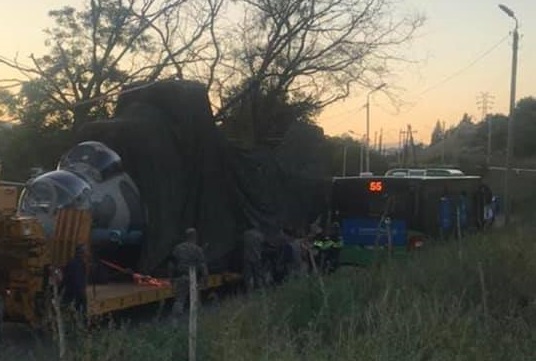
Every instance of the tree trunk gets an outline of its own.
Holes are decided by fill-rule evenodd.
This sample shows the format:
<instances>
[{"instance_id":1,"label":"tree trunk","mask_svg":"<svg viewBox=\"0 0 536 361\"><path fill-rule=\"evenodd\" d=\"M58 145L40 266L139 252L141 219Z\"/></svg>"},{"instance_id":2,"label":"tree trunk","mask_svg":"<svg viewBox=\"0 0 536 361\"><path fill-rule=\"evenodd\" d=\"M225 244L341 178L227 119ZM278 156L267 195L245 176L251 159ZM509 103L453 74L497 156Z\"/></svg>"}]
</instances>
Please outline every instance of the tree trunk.
<instances>
[{"instance_id":1,"label":"tree trunk","mask_svg":"<svg viewBox=\"0 0 536 361\"><path fill-rule=\"evenodd\" d=\"M92 107L90 103L85 103L87 104L82 104L74 107L73 112L73 121L72 128L73 132L77 132L81 127L89 121L89 114L91 110L91 106Z\"/></svg>"}]
</instances>

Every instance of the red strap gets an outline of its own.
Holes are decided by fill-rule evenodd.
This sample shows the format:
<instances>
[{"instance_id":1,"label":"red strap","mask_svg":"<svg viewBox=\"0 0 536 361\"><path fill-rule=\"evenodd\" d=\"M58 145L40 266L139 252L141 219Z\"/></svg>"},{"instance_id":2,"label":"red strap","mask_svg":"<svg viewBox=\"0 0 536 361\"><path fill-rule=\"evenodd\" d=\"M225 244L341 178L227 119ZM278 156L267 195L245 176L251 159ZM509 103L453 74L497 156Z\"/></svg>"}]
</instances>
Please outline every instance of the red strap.
<instances>
[{"instance_id":1,"label":"red strap","mask_svg":"<svg viewBox=\"0 0 536 361\"><path fill-rule=\"evenodd\" d=\"M105 265L122 273L131 274L134 282L138 284L149 285L159 287L171 287L171 283L169 281L165 280L158 279L150 276L144 275L138 274L140 273L135 273L128 269L126 269L111 262L102 259L99 261Z\"/></svg>"}]
</instances>

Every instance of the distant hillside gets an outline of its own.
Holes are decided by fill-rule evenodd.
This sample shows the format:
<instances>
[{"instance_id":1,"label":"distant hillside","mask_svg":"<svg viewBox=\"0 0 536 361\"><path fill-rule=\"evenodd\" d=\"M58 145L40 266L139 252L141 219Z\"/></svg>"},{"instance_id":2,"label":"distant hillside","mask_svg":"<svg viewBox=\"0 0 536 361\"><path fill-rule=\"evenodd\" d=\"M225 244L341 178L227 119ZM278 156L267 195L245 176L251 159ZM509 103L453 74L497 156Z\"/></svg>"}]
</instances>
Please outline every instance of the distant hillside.
<instances>
[{"instance_id":1,"label":"distant hillside","mask_svg":"<svg viewBox=\"0 0 536 361\"><path fill-rule=\"evenodd\" d=\"M432 134L433 144L418 151L418 163L433 164L443 163L462 165L460 164L481 165L486 164L486 158L489 130L491 130L491 164L497 166L504 165L509 121L508 116L501 114L489 114L484 121L476 123L472 122L469 116L465 114L457 126L445 131L437 124ZM513 165L521 167L536 167L536 141L536 97L526 97L518 101L515 107L512 139L513 148L512 161ZM444 153L444 162L442 161Z\"/></svg>"},{"instance_id":2,"label":"distant hillside","mask_svg":"<svg viewBox=\"0 0 536 361\"><path fill-rule=\"evenodd\" d=\"M469 121L462 121L459 125L447 131L443 139L427 147L418 150L417 157L418 163L425 164L441 164L441 163L461 166L468 162L476 165L485 163L485 153L486 149L479 142L475 142L480 126Z\"/></svg>"}]
</instances>

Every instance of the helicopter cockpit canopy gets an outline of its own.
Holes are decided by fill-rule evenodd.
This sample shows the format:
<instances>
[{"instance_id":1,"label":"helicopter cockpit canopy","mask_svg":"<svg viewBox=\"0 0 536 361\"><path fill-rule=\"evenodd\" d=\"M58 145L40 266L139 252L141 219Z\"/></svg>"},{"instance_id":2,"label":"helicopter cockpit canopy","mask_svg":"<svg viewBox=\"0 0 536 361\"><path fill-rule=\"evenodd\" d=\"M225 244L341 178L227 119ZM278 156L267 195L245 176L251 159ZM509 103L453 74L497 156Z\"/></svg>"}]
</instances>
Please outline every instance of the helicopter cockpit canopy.
<instances>
[{"instance_id":1,"label":"helicopter cockpit canopy","mask_svg":"<svg viewBox=\"0 0 536 361\"><path fill-rule=\"evenodd\" d=\"M72 173L61 170L48 172L29 181L21 194L18 208L20 214L36 216L44 226L46 235L50 235L54 228L55 216L56 210L67 207L75 207L81 209L91 209L90 194L91 196L91 188L89 184L81 178Z\"/></svg>"},{"instance_id":2,"label":"helicopter cockpit canopy","mask_svg":"<svg viewBox=\"0 0 536 361\"><path fill-rule=\"evenodd\" d=\"M124 172L120 156L115 152L102 143L94 141L87 141L79 144L74 147L62 157L58 165L58 170L67 170L78 174L88 181L99 183L107 180Z\"/></svg>"}]
</instances>

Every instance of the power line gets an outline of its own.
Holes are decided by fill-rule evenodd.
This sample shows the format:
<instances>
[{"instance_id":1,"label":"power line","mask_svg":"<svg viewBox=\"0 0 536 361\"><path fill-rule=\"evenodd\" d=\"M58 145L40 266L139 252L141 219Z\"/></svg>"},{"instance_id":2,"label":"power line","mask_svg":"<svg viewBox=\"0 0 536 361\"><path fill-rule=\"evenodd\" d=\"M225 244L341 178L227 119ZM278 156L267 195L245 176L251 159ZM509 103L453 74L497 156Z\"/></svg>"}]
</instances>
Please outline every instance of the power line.
<instances>
[{"instance_id":1,"label":"power line","mask_svg":"<svg viewBox=\"0 0 536 361\"><path fill-rule=\"evenodd\" d=\"M348 113L352 112L356 112L353 114L356 115L360 113L365 110L366 105L364 105L358 108L353 109L350 111L348 111ZM349 121L349 119L344 119L332 125L332 127L336 127L345 122Z\"/></svg>"},{"instance_id":2,"label":"power line","mask_svg":"<svg viewBox=\"0 0 536 361\"><path fill-rule=\"evenodd\" d=\"M491 47L465 66L452 74L448 76L438 83L434 85L427 88L417 95L419 97L431 91L453 79L472 67L492 52L508 39L510 35L508 34L502 38L496 43Z\"/></svg>"},{"instance_id":3,"label":"power line","mask_svg":"<svg viewBox=\"0 0 536 361\"><path fill-rule=\"evenodd\" d=\"M491 53L509 38L509 35L505 35L507 36L502 37L499 41L483 52L470 62L462 68L456 71L439 82L425 89L418 94L417 97L421 97L426 94L434 90L455 78L459 76L482 60ZM331 120L336 118L336 116L353 112L360 108L355 108L344 112L339 113L324 121L328 122ZM406 113L414 109L417 103L415 103L407 110L404 112ZM333 125L336 126L344 122L348 121L348 118Z\"/></svg>"}]
</instances>

